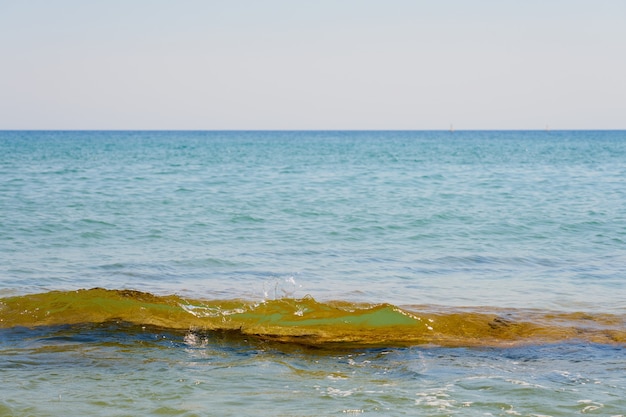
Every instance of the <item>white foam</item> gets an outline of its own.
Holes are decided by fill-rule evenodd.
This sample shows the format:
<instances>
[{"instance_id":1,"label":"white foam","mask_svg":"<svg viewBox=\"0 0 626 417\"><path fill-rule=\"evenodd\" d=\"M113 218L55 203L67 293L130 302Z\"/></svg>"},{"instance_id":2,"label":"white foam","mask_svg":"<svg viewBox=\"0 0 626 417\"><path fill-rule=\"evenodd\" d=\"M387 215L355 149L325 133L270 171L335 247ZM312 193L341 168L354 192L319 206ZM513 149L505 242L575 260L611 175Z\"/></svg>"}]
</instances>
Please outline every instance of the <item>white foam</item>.
<instances>
[{"instance_id":1,"label":"white foam","mask_svg":"<svg viewBox=\"0 0 626 417\"><path fill-rule=\"evenodd\" d=\"M336 397L346 397L350 396L354 393L355 389L346 390L342 390L331 387L328 387L326 391L329 396Z\"/></svg>"},{"instance_id":2,"label":"white foam","mask_svg":"<svg viewBox=\"0 0 626 417\"><path fill-rule=\"evenodd\" d=\"M415 402L416 405L423 405L436 408L442 411L455 407L457 401L448 398L450 397L447 391L447 387L445 388L440 388L429 390L425 392L419 392L415 394L419 397Z\"/></svg>"},{"instance_id":3,"label":"white foam","mask_svg":"<svg viewBox=\"0 0 626 417\"><path fill-rule=\"evenodd\" d=\"M581 413L585 413L603 408L604 404L596 402L592 400L584 399L586 400L580 400L579 399L578 404L584 405L586 406L581 409Z\"/></svg>"},{"instance_id":4,"label":"white foam","mask_svg":"<svg viewBox=\"0 0 626 417\"><path fill-rule=\"evenodd\" d=\"M200 318L217 317L225 317L234 314L240 314L245 312L245 310L241 308L237 308L230 310L223 310L219 308L202 306L198 306L189 304L185 304L179 303L179 305L182 309L196 317Z\"/></svg>"}]
</instances>

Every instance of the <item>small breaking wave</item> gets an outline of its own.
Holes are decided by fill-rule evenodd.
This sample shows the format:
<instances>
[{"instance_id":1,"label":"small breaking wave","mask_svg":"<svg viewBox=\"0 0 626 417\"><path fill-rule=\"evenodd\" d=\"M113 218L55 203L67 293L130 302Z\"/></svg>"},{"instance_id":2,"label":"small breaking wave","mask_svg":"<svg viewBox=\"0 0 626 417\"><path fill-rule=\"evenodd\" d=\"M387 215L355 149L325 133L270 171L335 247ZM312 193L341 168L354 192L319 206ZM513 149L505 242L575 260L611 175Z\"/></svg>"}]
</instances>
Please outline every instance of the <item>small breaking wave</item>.
<instances>
[{"instance_id":1,"label":"small breaking wave","mask_svg":"<svg viewBox=\"0 0 626 417\"><path fill-rule=\"evenodd\" d=\"M401 346L424 345L447 346L510 346L561 342L569 340L579 340L603 344L626 344L626 317L610 314L564 313L551 311L499 310L494 308L448 309L432 306L408 307L403 308L390 304L362 304L344 301L319 302L309 296L302 298L282 298L258 302L243 300L194 300L175 295L159 296L135 290L112 290L95 288L75 291L53 291L45 293L0 298L0 328L70 325L93 323L119 322L197 332L233 332L258 339L315 346Z\"/></svg>"}]
</instances>

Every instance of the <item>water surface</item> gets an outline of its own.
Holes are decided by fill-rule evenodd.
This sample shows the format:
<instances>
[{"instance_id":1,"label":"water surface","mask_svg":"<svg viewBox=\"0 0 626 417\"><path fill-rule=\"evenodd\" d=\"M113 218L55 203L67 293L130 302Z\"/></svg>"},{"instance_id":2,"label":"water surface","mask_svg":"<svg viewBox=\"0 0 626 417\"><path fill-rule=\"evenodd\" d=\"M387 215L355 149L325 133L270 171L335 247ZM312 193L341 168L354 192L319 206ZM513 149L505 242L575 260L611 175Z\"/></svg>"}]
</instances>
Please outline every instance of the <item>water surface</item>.
<instances>
[{"instance_id":1,"label":"water surface","mask_svg":"<svg viewBox=\"0 0 626 417\"><path fill-rule=\"evenodd\" d=\"M0 132L0 378L0 415L227 415L294 416L351 414L509 416L625 415L626 229L626 131L501 132Z\"/></svg>"}]
</instances>

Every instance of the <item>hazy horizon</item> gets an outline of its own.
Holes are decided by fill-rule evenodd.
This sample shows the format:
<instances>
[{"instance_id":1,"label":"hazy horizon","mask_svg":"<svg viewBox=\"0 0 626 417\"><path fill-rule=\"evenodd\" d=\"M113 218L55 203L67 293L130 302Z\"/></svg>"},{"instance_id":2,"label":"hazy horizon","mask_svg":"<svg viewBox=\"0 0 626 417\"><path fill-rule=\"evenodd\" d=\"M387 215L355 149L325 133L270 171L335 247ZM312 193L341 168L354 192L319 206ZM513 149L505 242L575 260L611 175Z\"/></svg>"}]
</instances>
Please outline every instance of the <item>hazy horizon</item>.
<instances>
[{"instance_id":1,"label":"hazy horizon","mask_svg":"<svg viewBox=\"0 0 626 417\"><path fill-rule=\"evenodd\" d=\"M622 53L626 37L626 2L619 0L588 1L512 2L446 0L442 2L395 0L383 3L371 0L321 1L316 2L268 0L260 3L247 0L227 2L191 0L176 2L139 0L90 3L73 0L17 2L0 0L0 51L4 60L0 72L0 130L450 130L607 130L626 130L626 55Z\"/></svg>"}]
</instances>

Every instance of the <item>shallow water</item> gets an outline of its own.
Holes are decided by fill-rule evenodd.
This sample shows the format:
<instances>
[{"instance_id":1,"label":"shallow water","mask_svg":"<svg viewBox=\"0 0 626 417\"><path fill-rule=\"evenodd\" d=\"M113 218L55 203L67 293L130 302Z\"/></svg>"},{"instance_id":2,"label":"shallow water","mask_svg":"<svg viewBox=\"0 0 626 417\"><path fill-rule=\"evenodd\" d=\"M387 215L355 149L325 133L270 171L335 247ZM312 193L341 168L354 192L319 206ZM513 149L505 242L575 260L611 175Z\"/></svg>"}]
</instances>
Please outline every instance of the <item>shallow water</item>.
<instances>
[{"instance_id":1,"label":"shallow water","mask_svg":"<svg viewBox=\"0 0 626 417\"><path fill-rule=\"evenodd\" d=\"M626 354L624 340L626 309L626 201L623 180L626 174L626 132L0 132L0 380L0 415L333 415L338 414L511 416L626 415Z\"/></svg>"},{"instance_id":2,"label":"shallow water","mask_svg":"<svg viewBox=\"0 0 626 417\"><path fill-rule=\"evenodd\" d=\"M105 324L55 328L1 330L3 390L0 411L3 415L246 415L252 413L264 416L360 414L445 416L450 415L522 415L526 416L623 415L626 367L623 347L588 343L561 343L509 348L463 348L423 347L352 349L311 348L293 344L279 344L217 333L199 334L163 331L151 327Z\"/></svg>"}]
</instances>

